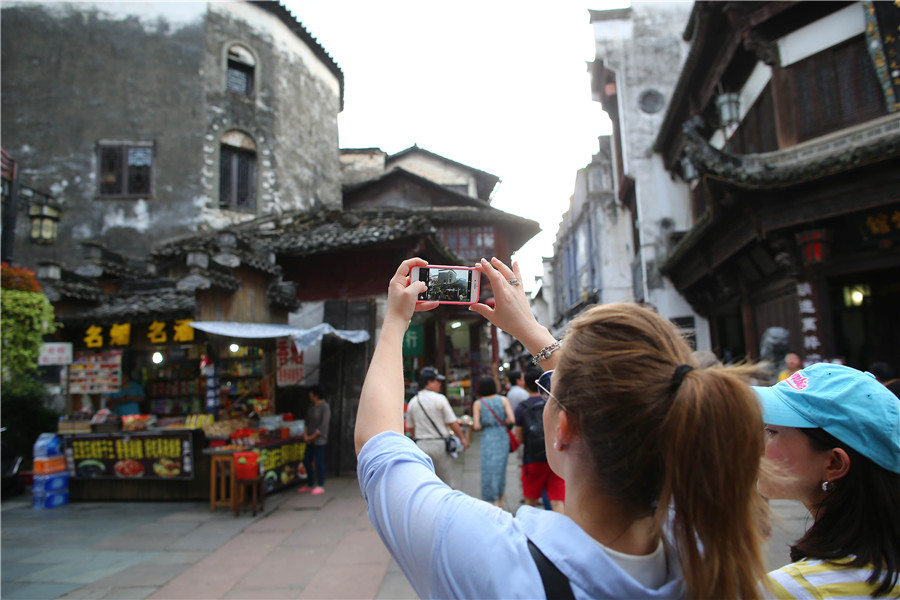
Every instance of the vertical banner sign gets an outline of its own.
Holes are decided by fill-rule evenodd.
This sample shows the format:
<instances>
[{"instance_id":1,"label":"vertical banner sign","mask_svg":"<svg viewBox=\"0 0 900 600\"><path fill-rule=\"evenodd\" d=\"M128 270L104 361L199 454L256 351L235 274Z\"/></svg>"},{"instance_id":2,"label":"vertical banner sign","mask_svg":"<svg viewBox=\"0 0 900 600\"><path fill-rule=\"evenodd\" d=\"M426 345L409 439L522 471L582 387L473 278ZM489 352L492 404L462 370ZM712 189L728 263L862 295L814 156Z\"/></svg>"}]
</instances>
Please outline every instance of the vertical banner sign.
<instances>
[{"instance_id":1,"label":"vertical banner sign","mask_svg":"<svg viewBox=\"0 0 900 600\"><path fill-rule=\"evenodd\" d=\"M217 368L215 363L207 367L208 371L206 377L206 412L209 414L217 414L219 406L221 392L217 372Z\"/></svg>"},{"instance_id":2,"label":"vertical banner sign","mask_svg":"<svg viewBox=\"0 0 900 600\"><path fill-rule=\"evenodd\" d=\"M276 343L276 385L280 387L299 384L304 380L304 374L303 353L297 351L296 347L291 338L279 338Z\"/></svg>"},{"instance_id":3,"label":"vertical banner sign","mask_svg":"<svg viewBox=\"0 0 900 600\"><path fill-rule=\"evenodd\" d=\"M813 285L809 282L802 281L797 284L797 293L801 323L802 342L805 353L804 365L822 362L823 358L821 352L822 344L818 328L819 320L818 309L814 300Z\"/></svg>"},{"instance_id":4,"label":"vertical banner sign","mask_svg":"<svg viewBox=\"0 0 900 600\"><path fill-rule=\"evenodd\" d=\"M410 324L404 335L402 349L403 356L420 356L424 354L424 328L422 324Z\"/></svg>"}]
</instances>

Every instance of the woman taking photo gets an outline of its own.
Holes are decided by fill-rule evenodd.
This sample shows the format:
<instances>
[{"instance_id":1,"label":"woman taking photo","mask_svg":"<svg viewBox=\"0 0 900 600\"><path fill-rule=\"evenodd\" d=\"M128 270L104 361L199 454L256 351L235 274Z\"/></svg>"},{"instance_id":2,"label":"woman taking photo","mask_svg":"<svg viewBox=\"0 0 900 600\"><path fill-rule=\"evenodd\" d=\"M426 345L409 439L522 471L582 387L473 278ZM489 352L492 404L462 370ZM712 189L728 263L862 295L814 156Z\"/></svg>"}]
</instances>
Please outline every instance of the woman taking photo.
<instances>
[{"instance_id":1,"label":"woman taking photo","mask_svg":"<svg viewBox=\"0 0 900 600\"><path fill-rule=\"evenodd\" d=\"M900 596L898 577L900 570L900 401L872 375L845 366L822 363L803 368L775 386L755 388L762 404L767 437L766 456L780 470L761 474L758 490L768 498L802 501L814 520L812 526L791 549L792 564L772 572L770 586L777 598Z\"/></svg>"},{"instance_id":2,"label":"woman taking photo","mask_svg":"<svg viewBox=\"0 0 900 600\"><path fill-rule=\"evenodd\" d=\"M425 284L409 281L410 268L427 264L419 258L403 261L390 282L384 323L361 394L355 432L359 480L375 528L420 597L507 598L564 597L567 591L576 598L751 598L759 596L765 572L760 549L765 506L755 487L764 442L759 404L737 368L695 369L691 350L670 322L649 310L624 304L594 307L572 322L562 346L534 319L515 264L512 270L497 259L477 266L491 281L496 308L477 303L472 309L520 340L547 371L555 368L543 417L549 467L566 481L566 514L521 506L516 516L447 487L435 476L428 458L403 434L403 336L414 311L435 308L436 303L415 303Z\"/></svg>"},{"instance_id":3,"label":"woman taking photo","mask_svg":"<svg viewBox=\"0 0 900 600\"><path fill-rule=\"evenodd\" d=\"M474 429L481 431L480 461L481 465L481 491L482 499L502 508L506 484L506 474L508 459L510 452L510 441L506 426L512 426L515 422L512 409L507 398L497 394L496 382L490 377L482 377L478 383L477 395L478 399L473 406Z\"/></svg>"}]
</instances>

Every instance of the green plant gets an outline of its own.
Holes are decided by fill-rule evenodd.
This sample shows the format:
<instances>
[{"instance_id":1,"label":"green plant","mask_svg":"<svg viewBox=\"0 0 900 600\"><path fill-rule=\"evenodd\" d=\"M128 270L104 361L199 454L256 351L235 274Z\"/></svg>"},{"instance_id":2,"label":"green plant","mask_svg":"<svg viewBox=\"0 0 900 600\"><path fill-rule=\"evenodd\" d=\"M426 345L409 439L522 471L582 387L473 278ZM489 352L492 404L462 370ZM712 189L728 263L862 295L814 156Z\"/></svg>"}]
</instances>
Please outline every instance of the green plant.
<instances>
[{"instance_id":1,"label":"green plant","mask_svg":"<svg viewBox=\"0 0 900 600\"><path fill-rule=\"evenodd\" d=\"M24 291L13 289L4 289L0 295L0 348L2 348L2 368L4 379L16 374L23 374L33 371L37 366L37 362L44 335L55 332L59 325L55 320L54 310L48 299L41 292Z\"/></svg>"}]
</instances>

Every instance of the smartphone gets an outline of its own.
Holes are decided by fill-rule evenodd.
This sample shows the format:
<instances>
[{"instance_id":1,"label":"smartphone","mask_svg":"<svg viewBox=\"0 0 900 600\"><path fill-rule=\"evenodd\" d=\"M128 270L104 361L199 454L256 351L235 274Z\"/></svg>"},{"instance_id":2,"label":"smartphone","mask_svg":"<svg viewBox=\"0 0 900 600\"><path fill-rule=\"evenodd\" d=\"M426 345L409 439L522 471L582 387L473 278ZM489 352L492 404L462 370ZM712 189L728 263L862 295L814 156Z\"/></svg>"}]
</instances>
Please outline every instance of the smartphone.
<instances>
[{"instance_id":1,"label":"smartphone","mask_svg":"<svg viewBox=\"0 0 900 600\"><path fill-rule=\"evenodd\" d=\"M410 274L410 281L423 281L426 285L426 291L419 295L418 302L435 301L444 304L468 305L479 302L480 272L473 267L455 266L430 265L426 267L414 267Z\"/></svg>"}]
</instances>

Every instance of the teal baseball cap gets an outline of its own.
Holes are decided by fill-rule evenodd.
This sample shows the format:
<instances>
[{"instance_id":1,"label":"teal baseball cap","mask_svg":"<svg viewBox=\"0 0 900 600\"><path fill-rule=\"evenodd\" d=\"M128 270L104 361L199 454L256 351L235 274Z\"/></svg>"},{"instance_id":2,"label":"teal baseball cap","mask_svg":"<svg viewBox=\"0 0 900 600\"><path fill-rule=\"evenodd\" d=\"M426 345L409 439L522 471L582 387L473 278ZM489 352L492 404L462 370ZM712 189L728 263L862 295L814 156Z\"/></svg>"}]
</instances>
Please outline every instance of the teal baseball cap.
<instances>
[{"instance_id":1,"label":"teal baseball cap","mask_svg":"<svg viewBox=\"0 0 900 600\"><path fill-rule=\"evenodd\" d=\"M820 428L888 471L900 474L900 400L871 374L838 364L819 363L804 368L771 387L753 387L760 401L764 423L777 426L801 428Z\"/></svg>"}]
</instances>

